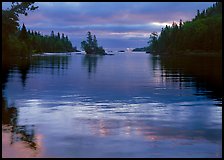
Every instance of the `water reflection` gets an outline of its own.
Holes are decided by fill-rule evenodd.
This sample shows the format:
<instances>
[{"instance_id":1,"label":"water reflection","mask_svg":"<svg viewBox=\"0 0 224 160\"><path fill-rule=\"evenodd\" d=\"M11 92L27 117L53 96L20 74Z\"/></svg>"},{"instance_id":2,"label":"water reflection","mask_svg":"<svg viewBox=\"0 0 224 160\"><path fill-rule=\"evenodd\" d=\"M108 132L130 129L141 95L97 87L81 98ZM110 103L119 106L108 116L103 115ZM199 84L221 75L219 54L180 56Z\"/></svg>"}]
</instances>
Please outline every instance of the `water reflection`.
<instances>
[{"instance_id":1,"label":"water reflection","mask_svg":"<svg viewBox=\"0 0 224 160\"><path fill-rule=\"evenodd\" d=\"M96 69L97 65L99 59L102 59L103 56L97 55L85 55L82 60L82 64L86 69L87 67L88 74L90 79L91 73L96 73Z\"/></svg>"},{"instance_id":2,"label":"water reflection","mask_svg":"<svg viewBox=\"0 0 224 160\"><path fill-rule=\"evenodd\" d=\"M21 79L23 87L25 87L26 82L27 78L27 75L30 69L31 64L30 59L27 58L23 58L25 59L20 59L22 60L18 61L17 66L19 71L21 75Z\"/></svg>"},{"instance_id":3,"label":"water reflection","mask_svg":"<svg viewBox=\"0 0 224 160\"><path fill-rule=\"evenodd\" d=\"M19 125L18 122L18 116L19 116L17 108L14 106L7 106L7 103L4 97L2 97L2 119L3 131L11 132L10 143L11 144L18 143L16 142L22 141L27 143L30 149L34 150L38 150L37 145L35 141L35 134L34 125Z\"/></svg>"},{"instance_id":4,"label":"water reflection","mask_svg":"<svg viewBox=\"0 0 224 160\"><path fill-rule=\"evenodd\" d=\"M2 147L3 145L2 152L2 157L5 158L27 158L38 157L42 157L42 142L43 136L40 134L36 134L35 131L35 126L30 124L20 125L19 118L19 112L15 105L13 104L9 106L6 101L5 97L2 97Z\"/></svg>"},{"instance_id":5,"label":"water reflection","mask_svg":"<svg viewBox=\"0 0 224 160\"><path fill-rule=\"evenodd\" d=\"M17 69L21 76L20 79L21 77L22 86L25 87L28 76L28 74L31 70L32 73L39 73L43 70L45 69L49 69L51 70L51 74L54 75L56 71L58 75L62 72L63 74L63 70L68 69L68 65L71 60L71 56L65 55L46 55L42 54L44 55L35 56L28 58L20 58L16 57L16 58L3 57L2 64L2 87L3 91L5 89L5 85L8 81L9 76L11 72L15 72Z\"/></svg>"},{"instance_id":6,"label":"water reflection","mask_svg":"<svg viewBox=\"0 0 224 160\"><path fill-rule=\"evenodd\" d=\"M39 152L32 157L39 155L44 149L44 157L134 157L203 157L216 157L221 157L221 107L214 106L215 101L204 96L201 100L198 95L194 95L197 85L204 82L198 80L197 75L185 70L188 65L178 60L174 65L172 59L163 59L159 57L153 57L149 60L147 54L118 54L111 57L106 57L100 62L101 56L65 55L53 55L37 56L27 60L23 68L18 62L4 67L4 76L3 83L9 83L6 87L2 84L3 92L2 105L3 137L4 143L12 143L11 147L18 145L26 147L29 151L16 151L20 153L28 153L32 151ZM207 94L209 88L198 88L202 93ZM27 88L23 90L20 83L22 79ZM3 144L4 151L8 146ZM9 149L8 156L13 151ZM87 73L90 75L88 80Z\"/></svg>"},{"instance_id":7,"label":"water reflection","mask_svg":"<svg viewBox=\"0 0 224 160\"><path fill-rule=\"evenodd\" d=\"M71 56L65 55L45 55L41 56L36 56L32 57L32 62L31 66L32 72L37 73L38 73L45 69L49 69L51 70L51 74L53 75L55 74L55 70L59 75L62 71L63 73L63 70L68 69L68 65L71 60Z\"/></svg>"},{"instance_id":8,"label":"water reflection","mask_svg":"<svg viewBox=\"0 0 224 160\"><path fill-rule=\"evenodd\" d=\"M1 79L2 81L2 90L6 89L5 88L5 86L8 81L8 79L10 67L9 65L2 65Z\"/></svg>"},{"instance_id":9,"label":"water reflection","mask_svg":"<svg viewBox=\"0 0 224 160\"><path fill-rule=\"evenodd\" d=\"M223 94L222 87L222 61L221 57L211 57L191 56L151 56L152 66L154 72L154 76L160 76L159 78L162 82L166 82L173 83L173 85L179 85L179 89L186 88L192 86L196 88L196 95L204 95L218 100L220 102ZM159 75L158 74L157 70L161 70L161 74Z\"/></svg>"},{"instance_id":10,"label":"water reflection","mask_svg":"<svg viewBox=\"0 0 224 160\"><path fill-rule=\"evenodd\" d=\"M111 106L109 104L107 109L103 106L97 105L97 111L91 111L95 117L89 118L92 114L87 112L87 106L83 109L77 110L76 108L76 112L80 113L75 119L76 127L84 128L85 127L91 129L90 133L100 137L119 136L129 138L138 136L143 138L147 141L162 140L193 140L198 141L202 140L209 141L213 143L219 143L222 136L220 129L216 128L217 122L210 123L208 119L208 115L199 115L194 113L190 111L189 107L183 107L177 104L173 109L173 111L169 111L168 106L164 106L165 110L158 107L159 104L150 106L147 102L146 104L138 105L135 112L132 108L130 104L126 106L123 112L116 111L122 109L118 108L119 104ZM175 109L179 107L180 109L176 112L183 112L175 115ZM202 120L207 122L206 127L204 123L197 120L199 118ZM193 119L195 124L191 124ZM79 124L83 124L80 127ZM83 130L82 132L87 132Z\"/></svg>"},{"instance_id":11,"label":"water reflection","mask_svg":"<svg viewBox=\"0 0 224 160\"><path fill-rule=\"evenodd\" d=\"M103 156L108 156L113 151L112 157L116 157L121 156L117 153L122 153L122 155L127 157L132 153L136 156L142 156L153 157L155 150L162 149L155 157L159 157L163 155L172 156L167 153L167 147L171 147L175 150L179 157L188 157L185 148L190 147L188 151L194 156L202 152L214 158L214 152L217 152L219 158L221 153L218 146L221 146L221 139L222 137L219 118L220 112L213 116L208 112L214 112L213 110L207 111L208 108L215 108L206 103L199 108L199 103L193 105L193 107L179 104L164 105L147 102L143 104L115 103L85 102L82 98L74 102L74 99L70 101L61 100L47 101L46 99L40 100L21 100L16 103L24 106L19 109L23 113L34 113L32 118L22 113L24 117L28 117L29 123L36 122L43 122L47 125L39 126L41 131L44 135L45 146L50 154L56 156L80 157ZM213 148L207 152L205 149L193 150L197 145L207 144L207 148ZM177 151L180 146L185 151ZM204 113L198 112L203 108ZM138 149L142 154L139 153L135 150ZM214 117L218 118L216 123ZM157 145L155 148L150 145ZM118 146L114 148L110 146ZM168 142L163 146L165 142Z\"/></svg>"}]
</instances>

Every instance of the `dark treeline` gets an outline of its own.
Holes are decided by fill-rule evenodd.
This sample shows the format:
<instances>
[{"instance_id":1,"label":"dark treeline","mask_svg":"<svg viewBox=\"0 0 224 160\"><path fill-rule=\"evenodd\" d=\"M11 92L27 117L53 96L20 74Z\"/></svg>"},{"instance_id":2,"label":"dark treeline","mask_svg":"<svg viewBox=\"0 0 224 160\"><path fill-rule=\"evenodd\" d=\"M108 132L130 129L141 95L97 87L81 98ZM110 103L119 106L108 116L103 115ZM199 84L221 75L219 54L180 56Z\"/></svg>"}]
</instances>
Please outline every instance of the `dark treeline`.
<instances>
[{"instance_id":1,"label":"dark treeline","mask_svg":"<svg viewBox=\"0 0 224 160\"><path fill-rule=\"evenodd\" d=\"M189 21L183 22L180 20L179 24L173 22L172 26L167 26L161 30L161 34L159 35L155 32L151 33L149 43L150 44L147 50L151 53L177 53L194 51L213 52L221 52L222 48L222 2L216 2L210 7L206 9L201 12L198 9L196 17Z\"/></svg>"},{"instance_id":2,"label":"dark treeline","mask_svg":"<svg viewBox=\"0 0 224 160\"><path fill-rule=\"evenodd\" d=\"M95 35L92 36L91 32L89 30L87 34L87 39L86 41L82 41L81 43L81 47L86 53L87 54L106 54L105 50L100 46L99 48L97 40Z\"/></svg>"},{"instance_id":3,"label":"dark treeline","mask_svg":"<svg viewBox=\"0 0 224 160\"><path fill-rule=\"evenodd\" d=\"M25 15L26 17L28 11L30 11L34 10L38 8L37 6L34 6L34 2L12 2L11 8L10 9L2 10L2 52L2 57L13 57L17 56L24 57L30 56L32 53L51 52L68 52L75 51L75 48L72 47L72 44L68 38L68 37L63 34L57 33L57 35L56 36L52 30L52 32L50 36L45 35L45 36L41 35L39 32L35 31L31 31L27 30L24 24L23 25L20 30L19 23L19 15Z\"/></svg>"},{"instance_id":4,"label":"dark treeline","mask_svg":"<svg viewBox=\"0 0 224 160\"><path fill-rule=\"evenodd\" d=\"M37 52L71 52L76 50L76 48L73 48L72 44L68 38L68 36L65 36L62 32L61 36L59 32L55 36L54 31L51 31L51 35L50 36L46 35L44 36L42 35L38 32L28 31L29 46L32 48L32 52L36 53Z\"/></svg>"}]
</instances>

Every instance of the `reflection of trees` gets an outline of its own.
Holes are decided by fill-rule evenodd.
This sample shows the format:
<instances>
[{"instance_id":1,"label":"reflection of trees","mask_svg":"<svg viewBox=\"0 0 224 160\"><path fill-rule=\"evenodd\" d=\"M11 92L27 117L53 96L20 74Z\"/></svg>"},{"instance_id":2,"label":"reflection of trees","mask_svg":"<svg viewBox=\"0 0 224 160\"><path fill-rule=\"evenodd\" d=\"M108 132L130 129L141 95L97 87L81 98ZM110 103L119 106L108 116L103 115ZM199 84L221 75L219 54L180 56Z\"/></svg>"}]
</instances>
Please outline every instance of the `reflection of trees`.
<instances>
[{"instance_id":1,"label":"reflection of trees","mask_svg":"<svg viewBox=\"0 0 224 160\"><path fill-rule=\"evenodd\" d=\"M8 81L9 71L11 67L10 63L9 63L6 61L2 61L2 71L1 76L2 86L2 90L6 89L5 88L5 85Z\"/></svg>"},{"instance_id":2,"label":"reflection of trees","mask_svg":"<svg viewBox=\"0 0 224 160\"><path fill-rule=\"evenodd\" d=\"M32 57L32 67L31 65L32 71L37 72L38 72L42 69L45 68L49 68L51 69L51 73L54 74L55 70L57 70L58 74L61 70L68 69L68 61L70 60L70 56L62 55L52 55L50 56L38 56Z\"/></svg>"},{"instance_id":3,"label":"reflection of trees","mask_svg":"<svg viewBox=\"0 0 224 160\"><path fill-rule=\"evenodd\" d=\"M51 73L54 74L54 72L56 69L58 73L62 70L67 69L68 67L69 56L63 55L54 55L50 56L36 56L29 58L24 58L18 57L14 58L4 57L2 60L2 89L6 88L5 87L6 82L7 84L9 74L10 72L18 69L18 70L21 75L21 80L24 87L26 85L27 75L30 70L30 69L34 72L39 72L44 68L49 68L51 69Z\"/></svg>"},{"instance_id":4,"label":"reflection of trees","mask_svg":"<svg viewBox=\"0 0 224 160\"><path fill-rule=\"evenodd\" d=\"M103 56L93 55L85 55L82 61L82 63L88 70L89 76L92 72L95 73L96 73L96 69L98 61L98 59L102 57Z\"/></svg>"},{"instance_id":5,"label":"reflection of trees","mask_svg":"<svg viewBox=\"0 0 224 160\"><path fill-rule=\"evenodd\" d=\"M25 125L18 125L18 111L16 107L12 106L9 107L4 97L2 97L2 125L5 126L5 129L10 131L12 133L11 140L11 144L16 143L14 142L22 141L28 143L29 147L30 148L35 150L37 149L37 145L35 141L35 134L34 129L32 124L31 126ZM3 129L4 131L4 128ZM9 128L11 129L8 129Z\"/></svg>"},{"instance_id":6,"label":"reflection of trees","mask_svg":"<svg viewBox=\"0 0 224 160\"><path fill-rule=\"evenodd\" d=\"M222 95L222 89L221 91L222 85L222 65L221 67L222 63L221 57L216 57L194 56L160 56L160 58L156 58L152 56L151 60L153 65L153 70L158 69L155 65L159 62L160 66L159 67L162 73L161 78L165 78L166 81L169 81L174 83L178 82L180 89L185 83L183 82L195 82L194 84L196 88L197 93L200 94L200 92L208 91L212 91L208 94L206 93L208 97L215 98L220 98Z\"/></svg>"},{"instance_id":7,"label":"reflection of trees","mask_svg":"<svg viewBox=\"0 0 224 160\"><path fill-rule=\"evenodd\" d=\"M30 68L30 60L25 58L24 59L20 59L22 60L17 62L19 73L20 71L22 83L24 87L25 87L27 76L28 73Z\"/></svg>"},{"instance_id":8,"label":"reflection of trees","mask_svg":"<svg viewBox=\"0 0 224 160\"><path fill-rule=\"evenodd\" d=\"M159 59L159 57L155 56L151 56L152 66L153 71L156 71L154 70L158 69Z\"/></svg>"},{"instance_id":9,"label":"reflection of trees","mask_svg":"<svg viewBox=\"0 0 224 160\"><path fill-rule=\"evenodd\" d=\"M28 72L30 68L30 58L13 57L9 58L11 57L3 57L2 62L2 89L6 88L5 87L5 85L8 81L8 77L10 72L16 68L16 70L17 68L20 74L21 74L21 78L23 86L25 86Z\"/></svg>"}]
</instances>

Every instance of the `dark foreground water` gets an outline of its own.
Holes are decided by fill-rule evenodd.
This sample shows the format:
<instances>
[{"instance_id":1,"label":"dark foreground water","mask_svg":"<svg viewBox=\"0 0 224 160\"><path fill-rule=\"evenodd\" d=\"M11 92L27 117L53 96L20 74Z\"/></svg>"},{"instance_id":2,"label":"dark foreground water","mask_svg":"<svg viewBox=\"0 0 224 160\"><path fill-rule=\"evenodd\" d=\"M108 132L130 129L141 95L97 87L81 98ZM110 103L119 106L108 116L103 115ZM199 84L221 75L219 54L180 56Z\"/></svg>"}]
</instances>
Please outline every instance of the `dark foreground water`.
<instances>
[{"instance_id":1,"label":"dark foreground water","mask_svg":"<svg viewBox=\"0 0 224 160\"><path fill-rule=\"evenodd\" d=\"M117 53L111 56L89 56L73 53L56 55L48 54L41 56L34 56L31 61L26 59L20 60L14 65L7 64L3 66L2 81L2 157L8 157L222 157L222 104L221 59L210 57L206 58L172 57L157 57L142 53Z\"/></svg>"}]
</instances>

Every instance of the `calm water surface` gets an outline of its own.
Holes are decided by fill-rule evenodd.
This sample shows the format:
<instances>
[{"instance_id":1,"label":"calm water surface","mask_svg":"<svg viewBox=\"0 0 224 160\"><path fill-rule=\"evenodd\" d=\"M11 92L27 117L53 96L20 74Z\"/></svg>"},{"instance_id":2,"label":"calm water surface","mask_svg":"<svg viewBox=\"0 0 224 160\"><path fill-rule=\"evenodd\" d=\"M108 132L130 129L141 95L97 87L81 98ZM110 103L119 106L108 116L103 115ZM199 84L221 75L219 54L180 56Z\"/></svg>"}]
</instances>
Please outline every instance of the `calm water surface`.
<instances>
[{"instance_id":1,"label":"calm water surface","mask_svg":"<svg viewBox=\"0 0 224 160\"><path fill-rule=\"evenodd\" d=\"M41 56L34 56L31 61L23 60L23 65L18 63L9 67L3 73L2 96L2 141L2 157L222 157L222 109L221 72L221 63L217 63L215 59L201 59L195 63L190 60L177 59L173 61L167 57L158 57L142 53L117 53L111 56L88 56L80 54L72 53L58 55L48 54Z\"/></svg>"}]
</instances>

